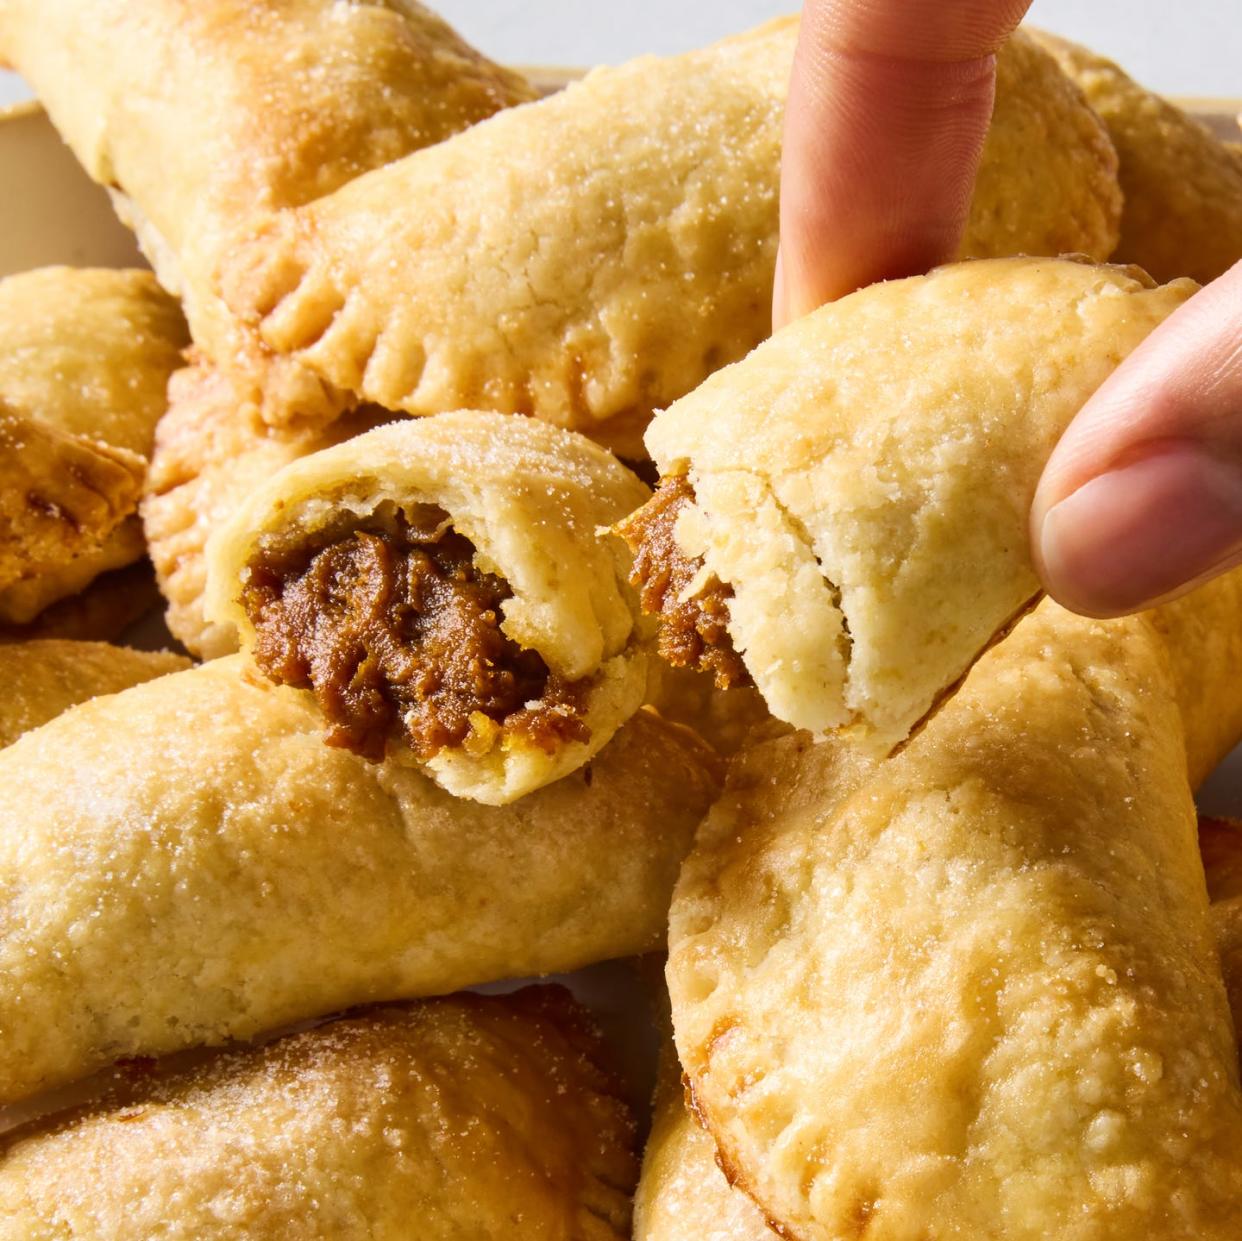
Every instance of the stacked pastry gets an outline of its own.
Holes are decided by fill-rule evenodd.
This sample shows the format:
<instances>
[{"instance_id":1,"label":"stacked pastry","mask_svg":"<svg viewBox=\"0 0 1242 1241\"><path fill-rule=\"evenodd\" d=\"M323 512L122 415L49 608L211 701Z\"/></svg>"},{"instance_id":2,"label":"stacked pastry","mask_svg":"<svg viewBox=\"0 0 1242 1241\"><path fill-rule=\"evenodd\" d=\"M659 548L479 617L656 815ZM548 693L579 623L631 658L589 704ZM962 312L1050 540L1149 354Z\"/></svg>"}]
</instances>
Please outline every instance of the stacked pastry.
<instances>
[{"instance_id":1,"label":"stacked pastry","mask_svg":"<svg viewBox=\"0 0 1242 1241\"><path fill-rule=\"evenodd\" d=\"M693 53L600 70L549 98L482 56L413 0L337 4L330 0L0 0L0 54L30 79L86 171L109 189L156 273L34 272L0 283L0 421L11 462L0 504L0 680L0 1107L0 1237L408 1237L605 1239L629 1235L637 1126L589 1014L556 989L482 998L460 989L669 948L670 1042L637 1204L639 1236L834 1238L1235 1237L1242 1214L1242 1091L1216 941L1232 953L1230 880L1209 910L1189 791L1242 731L1242 579L1229 578L1161 611L1119 622L1084 621L1039 600L1023 524L1040 468L1073 414L1131 349L1241 249L1235 155L1088 53L1020 31L1000 53L997 102L958 264L844 298L767 341L782 113L797 23L782 20ZM41 634L116 637L82 591L150 552L172 632L201 662ZM1198 188L1169 214L1168 159Z\"/></svg>"}]
</instances>

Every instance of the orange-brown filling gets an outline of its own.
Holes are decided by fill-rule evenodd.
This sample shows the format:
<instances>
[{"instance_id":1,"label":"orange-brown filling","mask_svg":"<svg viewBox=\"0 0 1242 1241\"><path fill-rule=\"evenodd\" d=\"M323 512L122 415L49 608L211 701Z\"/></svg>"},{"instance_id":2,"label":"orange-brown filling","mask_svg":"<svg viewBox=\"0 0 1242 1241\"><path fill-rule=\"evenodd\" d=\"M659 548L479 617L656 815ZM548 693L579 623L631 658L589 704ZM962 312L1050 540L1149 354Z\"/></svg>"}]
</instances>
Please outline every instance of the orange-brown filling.
<instances>
[{"instance_id":1,"label":"orange-brown filling","mask_svg":"<svg viewBox=\"0 0 1242 1241\"><path fill-rule=\"evenodd\" d=\"M734 591L712 574L692 596L682 597L702 568L702 560L684 555L673 534L681 508L694 501L694 489L685 473L664 478L650 500L616 528L635 554L631 582L639 590L641 609L660 618L658 649L665 660L675 666L711 671L719 688L751 684L751 679L727 632L728 603Z\"/></svg>"},{"instance_id":2,"label":"orange-brown filling","mask_svg":"<svg viewBox=\"0 0 1242 1241\"><path fill-rule=\"evenodd\" d=\"M401 737L422 760L462 743L477 725L477 713L549 752L567 741L585 741L590 734L583 719L587 681L566 682L552 673L538 652L521 648L501 631L501 605L511 594L507 581L476 568L474 544L451 528L444 510L428 504L413 511L378 515L338 535L283 550L261 552L250 562L241 601L256 631L254 659L272 681L312 690L328 722L327 742L379 761L389 739Z\"/></svg>"}]
</instances>

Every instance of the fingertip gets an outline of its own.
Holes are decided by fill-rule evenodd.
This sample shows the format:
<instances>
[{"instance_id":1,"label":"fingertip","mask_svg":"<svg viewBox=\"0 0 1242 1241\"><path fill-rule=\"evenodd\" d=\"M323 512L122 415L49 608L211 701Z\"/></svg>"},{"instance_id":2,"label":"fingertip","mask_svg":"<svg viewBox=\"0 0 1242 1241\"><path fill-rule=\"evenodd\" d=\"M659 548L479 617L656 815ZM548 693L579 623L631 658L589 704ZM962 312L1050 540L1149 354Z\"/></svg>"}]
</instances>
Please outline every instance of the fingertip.
<instances>
[{"instance_id":1,"label":"fingertip","mask_svg":"<svg viewBox=\"0 0 1242 1241\"><path fill-rule=\"evenodd\" d=\"M1242 561L1242 470L1234 462L1217 457L1208 446L1190 441L1153 444L1142 456L1097 475L1053 503L1036 505L1032 513L1032 552L1037 571L1047 592L1066 608L1090 616L1111 617L1134 612L1171 598Z\"/></svg>"}]
</instances>

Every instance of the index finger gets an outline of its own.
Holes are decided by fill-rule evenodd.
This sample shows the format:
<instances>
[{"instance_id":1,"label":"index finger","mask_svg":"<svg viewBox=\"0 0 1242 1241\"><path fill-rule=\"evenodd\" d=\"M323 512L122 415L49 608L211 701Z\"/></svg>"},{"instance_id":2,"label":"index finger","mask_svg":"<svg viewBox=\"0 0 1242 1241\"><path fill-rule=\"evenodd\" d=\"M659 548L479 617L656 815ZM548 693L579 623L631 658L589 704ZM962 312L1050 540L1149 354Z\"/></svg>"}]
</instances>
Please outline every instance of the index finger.
<instances>
[{"instance_id":1,"label":"index finger","mask_svg":"<svg viewBox=\"0 0 1242 1241\"><path fill-rule=\"evenodd\" d=\"M774 302L775 326L868 283L921 272L953 256L964 230L977 168L993 105L996 51L1021 20L1030 0L806 0L787 108L781 186L781 253Z\"/></svg>"}]
</instances>

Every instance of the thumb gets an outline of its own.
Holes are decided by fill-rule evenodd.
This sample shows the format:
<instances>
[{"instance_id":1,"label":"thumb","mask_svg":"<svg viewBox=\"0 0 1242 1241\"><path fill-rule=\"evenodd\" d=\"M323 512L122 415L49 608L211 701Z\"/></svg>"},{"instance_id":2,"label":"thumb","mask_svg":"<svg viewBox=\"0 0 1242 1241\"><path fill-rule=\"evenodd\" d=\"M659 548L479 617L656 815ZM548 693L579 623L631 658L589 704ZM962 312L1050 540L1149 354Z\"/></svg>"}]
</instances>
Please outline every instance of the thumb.
<instances>
[{"instance_id":1,"label":"thumb","mask_svg":"<svg viewBox=\"0 0 1242 1241\"><path fill-rule=\"evenodd\" d=\"M777 327L827 301L879 279L915 274L953 256L964 230L978 163L992 109L996 51L1029 7L1029 0L806 0L788 99L782 161L779 277L774 300L774 322Z\"/></svg>"},{"instance_id":2,"label":"thumb","mask_svg":"<svg viewBox=\"0 0 1242 1241\"><path fill-rule=\"evenodd\" d=\"M1066 606L1089 615L1110 616L1137 610L1174 596L1242 562L1242 262L1171 315L1106 381L1076 417L1045 467L1032 510L1032 539L1036 563L1049 593Z\"/></svg>"}]
</instances>

